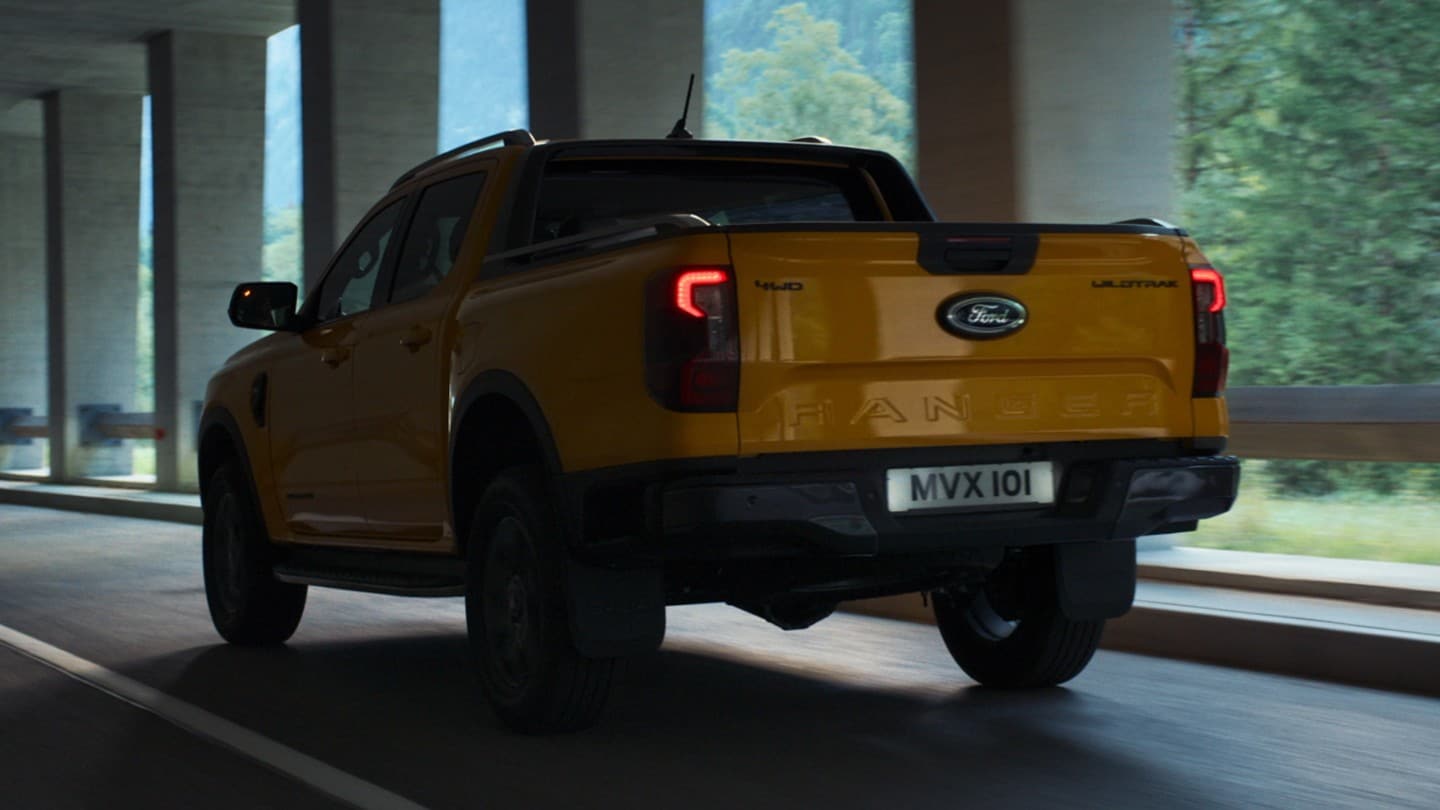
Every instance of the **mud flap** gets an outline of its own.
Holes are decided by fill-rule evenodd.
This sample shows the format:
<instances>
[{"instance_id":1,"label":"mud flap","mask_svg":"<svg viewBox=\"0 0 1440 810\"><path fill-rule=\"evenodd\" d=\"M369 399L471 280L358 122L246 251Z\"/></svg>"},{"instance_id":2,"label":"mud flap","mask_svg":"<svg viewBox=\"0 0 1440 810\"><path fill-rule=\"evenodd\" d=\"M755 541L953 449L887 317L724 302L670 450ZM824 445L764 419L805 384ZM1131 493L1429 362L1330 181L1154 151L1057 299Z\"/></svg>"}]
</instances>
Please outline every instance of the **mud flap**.
<instances>
[{"instance_id":1,"label":"mud flap","mask_svg":"<svg viewBox=\"0 0 1440 810\"><path fill-rule=\"evenodd\" d=\"M587 658L612 658L646 653L657 650L665 637L665 599L662 570L658 567L622 569L593 565L573 559L567 561L570 622L574 642L578 652Z\"/></svg>"},{"instance_id":2,"label":"mud flap","mask_svg":"<svg viewBox=\"0 0 1440 810\"><path fill-rule=\"evenodd\" d=\"M1127 612L1133 604L1136 582L1136 545L1134 540L1114 540L1110 541L1062 544L1055 547L1055 569L1058 605L1065 616L1075 620L1095 620L1119 617Z\"/></svg>"}]
</instances>

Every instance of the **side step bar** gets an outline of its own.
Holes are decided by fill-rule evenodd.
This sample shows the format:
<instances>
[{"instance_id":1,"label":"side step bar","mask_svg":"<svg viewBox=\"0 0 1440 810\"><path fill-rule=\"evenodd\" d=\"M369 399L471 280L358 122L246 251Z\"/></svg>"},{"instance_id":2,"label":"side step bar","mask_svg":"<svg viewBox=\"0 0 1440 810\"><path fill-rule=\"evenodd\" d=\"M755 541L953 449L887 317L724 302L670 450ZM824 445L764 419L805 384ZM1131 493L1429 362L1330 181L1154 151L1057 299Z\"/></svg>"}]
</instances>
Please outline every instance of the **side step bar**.
<instances>
[{"instance_id":1,"label":"side step bar","mask_svg":"<svg viewBox=\"0 0 1440 810\"><path fill-rule=\"evenodd\" d=\"M383 594L424 597L451 597L464 595L464 561L456 557L392 552L377 552L298 546L283 550L273 569L275 578L283 582Z\"/></svg>"}]
</instances>

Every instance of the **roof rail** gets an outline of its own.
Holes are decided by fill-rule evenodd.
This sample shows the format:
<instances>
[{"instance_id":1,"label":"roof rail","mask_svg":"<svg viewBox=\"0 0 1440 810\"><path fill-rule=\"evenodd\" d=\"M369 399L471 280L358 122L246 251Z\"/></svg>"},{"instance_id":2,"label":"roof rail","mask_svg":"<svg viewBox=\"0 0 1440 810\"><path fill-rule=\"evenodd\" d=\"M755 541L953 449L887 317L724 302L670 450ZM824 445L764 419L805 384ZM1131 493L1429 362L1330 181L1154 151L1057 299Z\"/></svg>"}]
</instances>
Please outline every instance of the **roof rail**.
<instances>
[{"instance_id":1,"label":"roof rail","mask_svg":"<svg viewBox=\"0 0 1440 810\"><path fill-rule=\"evenodd\" d=\"M508 146L533 146L537 143L532 133L524 129L514 129L489 135L454 148L422 162L404 173L391 185L393 189L428 169L482 150L493 145Z\"/></svg>"}]
</instances>

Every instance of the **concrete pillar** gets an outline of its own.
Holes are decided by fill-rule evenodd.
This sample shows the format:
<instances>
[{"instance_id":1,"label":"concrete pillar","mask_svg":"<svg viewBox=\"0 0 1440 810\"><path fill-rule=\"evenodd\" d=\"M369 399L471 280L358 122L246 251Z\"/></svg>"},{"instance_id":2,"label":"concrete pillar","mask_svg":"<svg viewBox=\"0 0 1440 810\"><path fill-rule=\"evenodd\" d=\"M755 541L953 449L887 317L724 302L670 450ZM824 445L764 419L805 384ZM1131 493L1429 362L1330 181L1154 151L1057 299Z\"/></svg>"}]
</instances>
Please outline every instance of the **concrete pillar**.
<instances>
[{"instance_id":1,"label":"concrete pillar","mask_svg":"<svg viewBox=\"0 0 1440 810\"><path fill-rule=\"evenodd\" d=\"M16 134L0 131L0 212L0 424L7 420L6 409L28 409L35 415L46 414L45 269L44 206L44 147L40 134ZM34 439L11 445L0 440L0 471L41 467L43 446Z\"/></svg>"},{"instance_id":2,"label":"concrete pillar","mask_svg":"<svg viewBox=\"0 0 1440 810\"><path fill-rule=\"evenodd\" d=\"M114 404L127 411L132 409L135 390L139 180L141 121L141 96L64 89L45 96L46 210L50 447L52 476L59 480L130 473L131 449L126 446L82 446L77 407L84 404Z\"/></svg>"},{"instance_id":3,"label":"concrete pillar","mask_svg":"<svg viewBox=\"0 0 1440 810\"><path fill-rule=\"evenodd\" d=\"M154 306L156 426L164 433L156 442L156 482L159 489L193 489L197 486L194 402L203 399L207 379L231 353L258 336L232 327L225 312L235 284L261 278L266 44L264 37L168 31L148 42L154 155Z\"/></svg>"},{"instance_id":4,"label":"concrete pillar","mask_svg":"<svg viewBox=\"0 0 1440 810\"><path fill-rule=\"evenodd\" d=\"M937 214L946 220L1100 222L1144 216L1170 217L1173 211L1173 52L1170 3L1165 0L1096 0L1087 4L1065 0L916 0L914 7L918 178Z\"/></svg>"},{"instance_id":5,"label":"concrete pillar","mask_svg":"<svg viewBox=\"0 0 1440 810\"><path fill-rule=\"evenodd\" d=\"M439 0L297 0L302 52L303 214L305 280L307 289L317 282L335 248L401 173L436 153L438 118Z\"/></svg>"},{"instance_id":6,"label":"concrete pillar","mask_svg":"<svg viewBox=\"0 0 1440 810\"><path fill-rule=\"evenodd\" d=\"M687 129L701 133L704 38L704 0L529 0L527 12L530 116L531 128L539 138L625 138L664 137L682 111L689 74L697 74Z\"/></svg>"}]
</instances>

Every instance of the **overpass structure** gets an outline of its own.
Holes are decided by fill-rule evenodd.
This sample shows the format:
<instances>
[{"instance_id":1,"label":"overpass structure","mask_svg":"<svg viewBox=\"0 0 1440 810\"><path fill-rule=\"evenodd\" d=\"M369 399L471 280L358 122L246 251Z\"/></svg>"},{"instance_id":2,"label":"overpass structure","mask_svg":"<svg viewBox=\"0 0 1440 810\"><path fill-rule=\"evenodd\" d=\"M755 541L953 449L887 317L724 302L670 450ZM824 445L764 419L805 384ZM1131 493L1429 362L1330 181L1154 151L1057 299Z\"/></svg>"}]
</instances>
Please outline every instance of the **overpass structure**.
<instances>
[{"instance_id":1,"label":"overpass structure","mask_svg":"<svg viewBox=\"0 0 1440 810\"><path fill-rule=\"evenodd\" d=\"M195 490L194 409L210 371L250 337L226 324L223 313L233 283L258 277L261 263L265 37L299 22L302 63L304 265L312 281L339 240L396 176L437 151L440 0L97 0L50 3L2 0L0 9L0 231L6 292L0 301L0 423L21 431L0 447L0 470L37 466L37 448L14 443L45 425L52 480L72 481L129 474L128 450L95 429L98 411L134 412L136 273L141 97L148 92L153 102L154 296L156 485L163 490ZM1168 5L1150 0L1110 0L1103 15L1066 0L949 3L935 0L914 5L918 177L939 214L949 219L1082 221L1170 215L1171 49ZM704 1L697 0L528 0L529 125L540 137L663 135L676 117L685 74L702 72ZM704 100L696 99L691 126L697 131Z\"/></svg>"},{"instance_id":2,"label":"overpass structure","mask_svg":"<svg viewBox=\"0 0 1440 810\"><path fill-rule=\"evenodd\" d=\"M312 281L359 215L404 171L437 151L440 0L0 0L0 475L40 466L40 441L48 442L47 496L100 512L194 519L196 402L212 369L250 338L223 317L232 285L261 274L266 37L301 24L305 278ZM835 806L875 806L869 772L918 804L995 779L994 804L1153 806L1436 806L1440 773L1422 752L1440 742L1434 701L1107 653L1092 690L1009 703L995 696L957 699L938 684L932 661L911 649L925 629L845 616L812 674L754 629L687 611L662 662L645 664L656 702L616 734L620 753L659 761L666 790L709 785L691 805L794 804L816 796ZM319 597L314 669L295 676L272 660L214 648L193 590L200 574L177 559L196 550L193 528L0 508L0 680L45 686L43 709L15 711L13 728L61 746L113 707L65 719L66 687L11 660L16 649L59 669L61 660L23 638L73 642L69 653L145 688L98 679L139 706L161 691L152 713L268 765L260 778L233 764L174 755L226 785L244 785L217 806L411 806L377 782L434 807L500 797L500 806L522 806L538 790L552 800L598 794L557 788L536 749L514 754L515 771L484 761L491 794L454 775L511 742L487 730L477 737L449 711L464 686L445 672L430 682L416 674L456 657L454 607L361 607L347 594ZM954 220L1106 221L1173 214L1171 3L1164 0L914 0L914 50L917 177L940 217ZM1303 657L1321 674L1353 681L1356 660L1407 670L1379 686L1440 693L1435 593L1303 577L1186 573L1154 563L1151 582L1199 584L1309 598L1404 610L1398 617L1311 606L1302 631L1276 629L1287 602L1168 610L1178 592L1155 588L1148 610L1111 647L1279 670ZM661 135L675 119L683 75L702 72L705 0L527 0L530 128L541 137ZM1232 450L1248 457L1440 462L1440 386L1232 389ZM155 409L142 414L134 407L141 98L150 95L153 115ZM719 696L698 716L725 729L695 749L766 789L760 799L676 753L695 739L672 719L695 705L687 689ZM64 492L62 486L115 480L132 474L129 440L155 441L157 497ZM775 716L832 734L818 749L846 773L831 773L786 752L772 767L736 750L808 743L794 728L774 735ZM556 759L588 780L649 778L616 753L590 763L568 742ZM48 760L16 782L30 806L84 806L99 794L46 796L43 776L67 777ZM401 729L414 749L385 754L315 732L326 725L371 740ZM314 755L314 763L249 739L175 706L177 701ZM189 794L183 780L170 794L116 767L116 783L160 806ZM387 648L357 639L362 622L419 637ZM183 745L152 728L135 734L142 750L175 751ZM838 689L857 719L839 722L818 697ZM1011 761L973 741L983 737L1031 747ZM336 706L333 686L353 709L378 690L373 717ZM644 804L638 787L610 784L606 797ZM262 701L246 695L255 683L293 684ZM103 740L85 739L76 756L104 759ZM1366 744L1324 736L1351 722ZM849 649L879 656L869 670L842 654ZM324 770L336 763L368 777L357 782ZM277 770L317 793L272 784ZM1147 752L1129 732L1138 727L1159 743ZM936 729L934 716L973 736ZM949 770L924 765L938 750ZM914 605L877 612L913 617ZM875 719L895 709L905 722ZM700 640L720 627L721 643Z\"/></svg>"}]
</instances>

